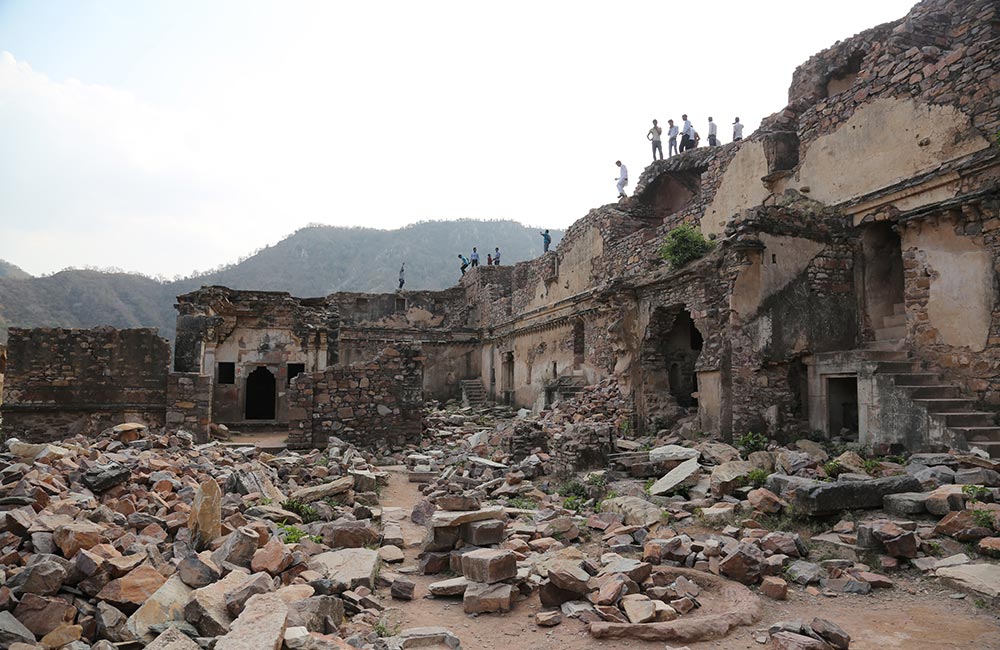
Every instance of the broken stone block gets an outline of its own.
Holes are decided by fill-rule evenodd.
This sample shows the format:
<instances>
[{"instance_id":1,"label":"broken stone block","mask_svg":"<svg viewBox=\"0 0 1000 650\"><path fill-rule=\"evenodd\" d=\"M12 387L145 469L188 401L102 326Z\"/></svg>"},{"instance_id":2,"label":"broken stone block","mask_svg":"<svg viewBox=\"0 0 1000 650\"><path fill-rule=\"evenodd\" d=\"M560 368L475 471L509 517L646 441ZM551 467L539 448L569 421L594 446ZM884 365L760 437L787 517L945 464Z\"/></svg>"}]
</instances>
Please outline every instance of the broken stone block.
<instances>
[{"instance_id":1,"label":"broken stone block","mask_svg":"<svg viewBox=\"0 0 1000 650\"><path fill-rule=\"evenodd\" d=\"M84 484L95 493L100 493L108 490L116 485L126 482L131 476L131 469L117 463L104 464L93 467L85 472L82 478Z\"/></svg>"},{"instance_id":2,"label":"broken stone block","mask_svg":"<svg viewBox=\"0 0 1000 650\"><path fill-rule=\"evenodd\" d=\"M776 600L783 600L787 599L788 583L784 580L775 576L769 576L764 578L761 584L761 593L770 598Z\"/></svg>"},{"instance_id":3,"label":"broken stone block","mask_svg":"<svg viewBox=\"0 0 1000 650\"><path fill-rule=\"evenodd\" d=\"M166 581L164 576L148 565L143 565L134 569L125 575L108 583L97 596L98 599L122 605L140 606L148 600Z\"/></svg>"},{"instance_id":4,"label":"broken stone block","mask_svg":"<svg viewBox=\"0 0 1000 650\"><path fill-rule=\"evenodd\" d=\"M536 624L541 627L552 627L562 623L562 615L560 611L544 611L536 613L535 618Z\"/></svg>"},{"instance_id":5,"label":"broken stone block","mask_svg":"<svg viewBox=\"0 0 1000 650\"><path fill-rule=\"evenodd\" d=\"M921 492L907 492L887 495L883 499L883 508L890 513L902 516L908 516L926 512L926 502L929 494Z\"/></svg>"},{"instance_id":6,"label":"broken stone block","mask_svg":"<svg viewBox=\"0 0 1000 650\"><path fill-rule=\"evenodd\" d=\"M653 601L643 594L630 594L621 598L621 608L630 622L634 624L652 622L656 617L656 608Z\"/></svg>"},{"instance_id":7,"label":"broken stone block","mask_svg":"<svg viewBox=\"0 0 1000 650\"><path fill-rule=\"evenodd\" d=\"M404 577L399 577L393 581L390 590L390 595L393 599L404 600L412 600L414 596L415 584L412 580Z\"/></svg>"},{"instance_id":8,"label":"broken stone block","mask_svg":"<svg viewBox=\"0 0 1000 650\"><path fill-rule=\"evenodd\" d=\"M361 585L373 589L375 574L379 563L377 551L363 548L350 548L323 553L312 557L308 564L309 568L320 573L333 582L336 590L354 589Z\"/></svg>"},{"instance_id":9,"label":"broken stone block","mask_svg":"<svg viewBox=\"0 0 1000 650\"><path fill-rule=\"evenodd\" d=\"M770 514L774 514L780 512L786 503L771 491L765 488L761 488L749 491L747 498L754 510Z\"/></svg>"},{"instance_id":10,"label":"broken stone block","mask_svg":"<svg viewBox=\"0 0 1000 650\"><path fill-rule=\"evenodd\" d=\"M61 648L81 639L82 635L82 626L76 625L63 624L53 630L47 634L40 640L40 644L47 649Z\"/></svg>"},{"instance_id":11,"label":"broken stone block","mask_svg":"<svg viewBox=\"0 0 1000 650\"><path fill-rule=\"evenodd\" d=\"M321 529L323 543L332 548L359 548L376 543L379 538L379 533L369 520L340 520L323 525Z\"/></svg>"},{"instance_id":12,"label":"broken stone block","mask_svg":"<svg viewBox=\"0 0 1000 650\"><path fill-rule=\"evenodd\" d=\"M803 513L818 516L834 514L840 511L858 509L873 509L882 507L884 497L889 494L920 491L920 483L913 477L904 475L854 481L839 481L831 483L823 483L813 488L804 496L797 494L796 505Z\"/></svg>"},{"instance_id":13,"label":"broken stone block","mask_svg":"<svg viewBox=\"0 0 1000 650\"><path fill-rule=\"evenodd\" d=\"M419 628L411 628L404 630L397 635L386 639L387 650L408 650L412 648L429 647L444 645L450 650L458 650L461 645L459 638L443 627L423 627Z\"/></svg>"},{"instance_id":14,"label":"broken stone block","mask_svg":"<svg viewBox=\"0 0 1000 650\"><path fill-rule=\"evenodd\" d=\"M88 521L80 521L61 525L53 530L53 540L66 558L73 558L80 549L89 549L101 543L101 537L104 530L104 526Z\"/></svg>"},{"instance_id":15,"label":"broken stone block","mask_svg":"<svg viewBox=\"0 0 1000 650\"><path fill-rule=\"evenodd\" d=\"M176 627L170 627L156 637L153 642L146 646L145 650L200 650L200 646L178 628Z\"/></svg>"},{"instance_id":16,"label":"broken stone block","mask_svg":"<svg viewBox=\"0 0 1000 650\"><path fill-rule=\"evenodd\" d=\"M700 453L698 450L684 447L679 445L666 445L652 449L649 453L649 460L653 463L659 463L675 461L679 462L700 457Z\"/></svg>"},{"instance_id":17,"label":"broken stone block","mask_svg":"<svg viewBox=\"0 0 1000 650\"><path fill-rule=\"evenodd\" d=\"M979 564L966 564L941 568L936 571L937 576L948 580L964 588L969 589L992 598L1000 597L1000 565L981 563Z\"/></svg>"},{"instance_id":18,"label":"broken stone block","mask_svg":"<svg viewBox=\"0 0 1000 650\"><path fill-rule=\"evenodd\" d=\"M490 584L513 578L517 575L516 557L513 552L506 550L482 549L466 553L462 557L462 571L464 576L472 582L478 582Z\"/></svg>"},{"instance_id":19,"label":"broken stone block","mask_svg":"<svg viewBox=\"0 0 1000 650\"><path fill-rule=\"evenodd\" d=\"M380 560L385 563L397 563L402 562L405 558L404 552L398 547L394 545L386 545L388 546L383 546L378 549L378 555Z\"/></svg>"},{"instance_id":20,"label":"broken stone block","mask_svg":"<svg viewBox=\"0 0 1000 650\"><path fill-rule=\"evenodd\" d=\"M228 563L245 568L249 568L254 554L259 544L259 534L251 528L246 526L240 526L227 535L222 545L212 554L212 558L218 565L222 566Z\"/></svg>"},{"instance_id":21,"label":"broken stone block","mask_svg":"<svg viewBox=\"0 0 1000 650\"><path fill-rule=\"evenodd\" d=\"M803 586L810 584L819 582L823 572L822 568L816 564L802 560L797 560L789 565L786 570L787 574L792 581Z\"/></svg>"},{"instance_id":22,"label":"broken stone block","mask_svg":"<svg viewBox=\"0 0 1000 650\"><path fill-rule=\"evenodd\" d=\"M697 477L701 470L697 457L692 457L671 470L651 486L649 490L649 494L655 496L659 496L668 494L680 488L692 486L697 481ZM645 521L635 525L646 525Z\"/></svg>"},{"instance_id":23,"label":"broken stone block","mask_svg":"<svg viewBox=\"0 0 1000 650\"><path fill-rule=\"evenodd\" d=\"M755 584L761 575L764 558L762 551L755 545L747 543L741 543L721 560L719 567L721 573L725 576L747 585Z\"/></svg>"},{"instance_id":24,"label":"broken stone block","mask_svg":"<svg viewBox=\"0 0 1000 650\"><path fill-rule=\"evenodd\" d=\"M216 581L221 577L222 569L212 558L210 551L204 551L196 556L192 555L185 558L178 564L176 573L183 582L190 587L195 588L203 587Z\"/></svg>"},{"instance_id":25,"label":"broken stone block","mask_svg":"<svg viewBox=\"0 0 1000 650\"><path fill-rule=\"evenodd\" d=\"M355 479L353 475L348 475L343 477L338 477L320 485L301 488L292 493L290 498L303 503L309 503L344 493L354 488L355 483Z\"/></svg>"},{"instance_id":26,"label":"broken stone block","mask_svg":"<svg viewBox=\"0 0 1000 650\"><path fill-rule=\"evenodd\" d=\"M30 565L16 577L20 578L20 592L42 595L54 595L59 591L67 577L67 570L56 561L42 561Z\"/></svg>"},{"instance_id":27,"label":"broken stone block","mask_svg":"<svg viewBox=\"0 0 1000 650\"><path fill-rule=\"evenodd\" d=\"M919 545L919 540L914 532L907 532L896 537L883 540L883 544L885 548L886 554L892 557L913 558L917 557Z\"/></svg>"},{"instance_id":28,"label":"broken stone block","mask_svg":"<svg viewBox=\"0 0 1000 650\"><path fill-rule=\"evenodd\" d=\"M184 609L185 620L195 627L202 636L211 637L218 636L228 633L232 620L226 608L225 597L226 593L237 587L249 578L248 574L237 570L230 573L221 580L210 585L194 590L190 595Z\"/></svg>"},{"instance_id":29,"label":"broken stone block","mask_svg":"<svg viewBox=\"0 0 1000 650\"><path fill-rule=\"evenodd\" d=\"M272 575L277 575L289 567L292 562L292 554L281 540L277 537L271 537L266 544L255 551L251 560L251 571L256 572L266 572Z\"/></svg>"},{"instance_id":30,"label":"broken stone block","mask_svg":"<svg viewBox=\"0 0 1000 650\"><path fill-rule=\"evenodd\" d=\"M981 485L987 487L1000 487L1000 473L983 467L959 469L955 474L954 479L955 484Z\"/></svg>"},{"instance_id":31,"label":"broken stone block","mask_svg":"<svg viewBox=\"0 0 1000 650\"><path fill-rule=\"evenodd\" d=\"M848 650L851 638L844 630L835 624L825 619L819 618L814 618L809 626L813 632L825 641L838 650Z\"/></svg>"},{"instance_id":32,"label":"broken stone block","mask_svg":"<svg viewBox=\"0 0 1000 650\"><path fill-rule=\"evenodd\" d=\"M281 597L274 593L254 595L247 603L246 607L232 625L230 631L216 642L214 650L276 650L281 647L287 620L287 607Z\"/></svg>"},{"instance_id":33,"label":"broken stone block","mask_svg":"<svg viewBox=\"0 0 1000 650\"><path fill-rule=\"evenodd\" d=\"M488 546L498 544L503 541L505 528L504 522L497 520L485 520L487 521L472 522L463 526L461 537L470 544L478 546Z\"/></svg>"},{"instance_id":34,"label":"broken stone block","mask_svg":"<svg viewBox=\"0 0 1000 650\"><path fill-rule=\"evenodd\" d=\"M173 621L184 621L184 608L192 590L176 574L168 579L128 618L127 627L128 632L135 638L150 641L156 636L150 632L151 627Z\"/></svg>"},{"instance_id":35,"label":"broken stone block","mask_svg":"<svg viewBox=\"0 0 1000 650\"><path fill-rule=\"evenodd\" d=\"M735 489L745 484L747 474L753 469L753 465L747 461L736 460L724 463L713 468L710 478L711 493L717 498L732 494Z\"/></svg>"},{"instance_id":36,"label":"broken stone block","mask_svg":"<svg viewBox=\"0 0 1000 650\"><path fill-rule=\"evenodd\" d=\"M344 621L345 611L344 601L339 597L331 595L320 595L288 603L288 626L301 626L306 628L311 632L315 632L323 634L336 633L339 627Z\"/></svg>"},{"instance_id":37,"label":"broken stone block","mask_svg":"<svg viewBox=\"0 0 1000 650\"><path fill-rule=\"evenodd\" d=\"M568 561L561 561L549 567L548 572L548 577L552 584L561 589L579 595L585 595L592 590L588 583L591 577L579 564Z\"/></svg>"},{"instance_id":38,"label":"broken stone block","mask_svg":"<svg viewBox=\"0 0 1000 650\"><path fill-rule=\"evenodd\" d=\"M221 536L221 505L222 493L218 484L213 478L208 478L200 484L195 494L188 520L188 526L191 531L191 539L196 551L200 551L206 549L212 541Z\"/></svg>"},{"instance_id":39,"label":"broken stone block","mask_svg":"<svg viewBox=\"0 0 1000 650\"><path fill-rule=\"evenodd\" d=\"M41 596L33 594L24 594L14 611L15 618L36 636L41 637L63 624L72 623L76 617L77 609L61 598Z\"/></svg>"},{"instance_id":40,"label":"broken stone block","mask_svg":"<svg viewBox=\"0 0 1000 650\"><path fill-rule=\"evenodd\" d=\"M35 644L35 635L8 611L0 611L0 647L10 648L11 644L18 643Z\"/></svg>"},{"instance_id":41,"label":"broken stone block","mask_svg":"<svg viewBox=\"0 0 1000 650\"><path fill-rule=\"evenodd\" d=\"M465 613L482 613L505 612L510 610L512 595L512 587L507 584L491 584L480 582L469 582L463 596L463 609Z\"/></svg>"},{"instance_id":42,"label":"broken stone block","mask_svg":"<svg viewBox=\"0 0 1000 650\"><path fill-rule=\"evenodd\" d=\"M253 574L240 583L236 588L226 592L225 597L226 608L231 618L236 618L243 609L247 601L253 596L274 591L274 582L270 575L262 572Z\"/></svg>"},{"instance_id":43,"label":"broken stone block","mask_svg":"<svg viewBox=\"0 0 1000 650\"><path fill-rule=\"evenodd\" d=\"M781 631L771 635L771 646L772 650L830 650L829 646L821 640L795 633L785 631Z\"/></svg>"}]
</instances>

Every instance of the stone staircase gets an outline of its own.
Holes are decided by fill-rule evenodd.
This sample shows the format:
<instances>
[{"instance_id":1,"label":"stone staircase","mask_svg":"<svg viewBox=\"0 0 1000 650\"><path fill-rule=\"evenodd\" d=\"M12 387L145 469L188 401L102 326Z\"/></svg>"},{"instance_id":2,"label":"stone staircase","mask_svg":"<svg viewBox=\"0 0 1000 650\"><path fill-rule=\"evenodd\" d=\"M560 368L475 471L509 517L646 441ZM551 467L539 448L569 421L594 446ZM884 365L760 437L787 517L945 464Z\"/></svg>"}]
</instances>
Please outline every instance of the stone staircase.
<instances>
[{"instance_id":1,"label":"stone staircase","mask_svg":"<svg viewBox=\"0 0 1000 650\"><path fill-rule=\"evenodd\" d=\"M486 404L488 400L488 395L486 390L483 385L481 380L463 380L460 382L462 395L462 400L463 406L482 406Z\"/></svg>"},{"instance_id":2,"label":"stone staircase","mask_svg":"<svg viewBox=\"0 0 1000 650\"><path fill-rule=\"evenodd\" d=\"M893 315L884 317L882 327L875 330L875 340L868 342L860 349L847 352L824 353L816 355L818 362L854 364L859 374L859 387L863 377L871 376L882 410L891 410L893 414L883 418L881 422L890 421L897 427L916 428L929 440L960 448L977 447L1000 459L1000 430L996 412L977 410L975 401L966 395L962 387L943 378L940 372L921 368L920 363L910 358L905 350L906 342L906 322L904 305L895 305Z\"/></svg>"}]
</instances>

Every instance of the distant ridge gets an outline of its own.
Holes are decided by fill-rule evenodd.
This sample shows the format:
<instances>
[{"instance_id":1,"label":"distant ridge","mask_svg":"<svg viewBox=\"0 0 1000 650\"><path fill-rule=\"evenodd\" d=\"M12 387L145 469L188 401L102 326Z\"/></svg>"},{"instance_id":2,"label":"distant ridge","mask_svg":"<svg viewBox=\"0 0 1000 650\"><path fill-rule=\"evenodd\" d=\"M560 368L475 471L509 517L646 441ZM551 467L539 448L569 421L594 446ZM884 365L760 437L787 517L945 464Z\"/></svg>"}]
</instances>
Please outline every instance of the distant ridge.
<instances>
[{"instance_id":1,"label":"distant ridge","mask_svg":"<svg viewBox=\"0 0 1000 650\"><path fill-rule=\"evenodd\" d=\"M452 220L422 222L395 230L310 225L230 266L193 277L165 283L139 274L70 269L48 276L34 278L12 264L0 261L0 342L5 341L8 327L91 327L103 324L118 327L156 327L164 337L173 338L175 323L174 297L205 285L223 285L238 289L285 291L301 297L320 296L339 291L388 292L396 290L400 263L406 261L406 290L436 290L455 285L460 276L458 254L468 255L476 245L485 264L487 253L500 246L503 265L534 258L542 253L540 231L513 221ZM564 231L552 229L553 245L560 241Z\"/></svg>"}]
</instances>

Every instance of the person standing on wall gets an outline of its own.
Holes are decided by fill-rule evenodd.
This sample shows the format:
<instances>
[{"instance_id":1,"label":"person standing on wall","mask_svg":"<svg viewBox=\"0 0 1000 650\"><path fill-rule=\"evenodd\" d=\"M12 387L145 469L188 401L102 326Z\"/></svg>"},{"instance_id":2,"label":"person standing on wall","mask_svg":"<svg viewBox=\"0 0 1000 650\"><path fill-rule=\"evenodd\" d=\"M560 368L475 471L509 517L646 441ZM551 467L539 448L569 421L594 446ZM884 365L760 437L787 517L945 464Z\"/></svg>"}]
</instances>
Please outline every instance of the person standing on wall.
<instances>
[{"instance_id":1,"label":"person standing on wall","mask_svg":"<svg viewBox=\"0 0 1000 650\"><path fill-rule=\"evenodd\" d=\"M674 123L672 119L668 119L668 157L672 157L673 155L677 155L678 151L677 144L677 138L679 131L678 127Z\"/></svg>"},{"instance_id":2,"label":"person standing on wall","mask_svg":"<svg viewBox=\"0 0 1000 650\"><path fill-rule=\"evenodd\" d=\"M681 140L679 150L682 153L694 147L694 130L686 114L682 114L683 126L681 132Z\"/></svg>"},{"instance_id":3,"label":"person standing on wall","mask_svg":"<svg viewBox=\"0 0 1000 650\"><path fill-rule=\"evenodd\" d=\"M714 122L712 117L709 117L708 120L709 124L708 139L709 146L714 147L718 145L717 132L717 124Z\"/></svg>"},{"instance_id":4,"label":"person standing on wall","mask_svg":"<svg viewBox=\"0 0 1000 650\"><path fill-rule=\"evenodd\" d=\"M464 276L469 265L469 259L459 253L458 257L461 262L460 268L462 276Z\"/></svg>"},{"instance_id":5,"label":"person standing on wall","mask_svg":"<svg viewBox=\"0 0 1000 650\"><path fill-rule=\"evenodd\" d=\"M661 139L662 129L658 126L658 122L655 118L652 122L653 126L647 134L647 139L651 141L652 145L653 159L654 163L657 159L657 150L659 153L659 159L662 160L663 156Z\"/></svg>"},{"instance_id":6,"label":"person standing on wall","mask_svg":"<svg viewBox=\"0 0 1000 650\"><path fill-rule=\"evenodd\" d=\"M496 247L495 250L493 257L494 263L494 265L499 266L500 264L500 252L498 247Z\"/></svg>"},{"instance_id":7,"label":"person standing on wall","mask_svg":"<svg viewBox=\"0 0 1000 650\"><path fill-rule=\"evenodd\" d=\"M487 265L488 267L493 265L493 263L492 254L488 253L487 258Z\"/></svg>"},{"instance_id":8,"label":"person standing on wall","mask_svg":"<svg viewBox=\"0 0 1000 650\"><path fill-rule=\"evenodd\" d=\"M405 283L404 272L405 262L401 264L399 272L399 283L398 288L399 290L403 289Z\"/></svg>"},{"instance_id":9,"label":"person standing on wall","mask_svg":"<svg viewBox=\"0 0 1000 650\"><path fill-rule=\"evenodd\" d=\"M474 246L470 257L471 261L471 267L479 267L479 255L476 247Z\"/></svg>"},{"instance_id":10,"label":"person standing on wall","mask_svg":"<svg viewBox=\"0 0 1000 650\"><path fill-rule=\"evenodd\" d=\"M733 142L740 141L743 139L743 129L744 125L740 122L740 118L736 116L733 126Z\"/></svg>"},{"instance_id":11,"label":"person standing on wall","mask_svg":"<svg viewBox=\"0 0 1000 650\"><path fill-rule=\"evenodd\" d=\"M626 196L623 189L628 185L628 175L627 168L620 160L615 163L620 169L620 172L617 181L618 199L626 198Z\"/></svg>"},{"instance_id":12,"label":"person standing on wall","mask_svg":"<svg viewBox=\"0 0 1000 650\"><path fill-rule=\"evenodd\" d=\"M551 237L547 228L544 232L540 233L543 239L543 253L548 253L551 242Z\"/></svg>"}]
</instances>

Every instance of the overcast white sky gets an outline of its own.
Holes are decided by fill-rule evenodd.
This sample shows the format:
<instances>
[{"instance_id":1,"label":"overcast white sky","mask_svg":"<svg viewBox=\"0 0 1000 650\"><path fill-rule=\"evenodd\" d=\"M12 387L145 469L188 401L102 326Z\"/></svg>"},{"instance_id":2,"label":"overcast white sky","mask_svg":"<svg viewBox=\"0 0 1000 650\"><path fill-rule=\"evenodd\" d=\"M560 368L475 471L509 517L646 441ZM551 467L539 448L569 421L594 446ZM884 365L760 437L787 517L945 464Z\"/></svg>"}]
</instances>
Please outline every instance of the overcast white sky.
<instances>
[{"instance_id":1,"label":"overcast white sky","mask_svg":"<svg viewBox=\"0 0 1000 650\"><path fill-rule=\"evenodd\" d=\"M739 115L749 131L785 104L792 71L811 54L864 29L906 15L912 0L842 0L835 4L785 0L696 3L620 0L399 2L0 0L0 256L36 275L72 266L111 266L166 276L208 269L271 243L310 222L392 228L423 219L506 218L559 229L615 198L616 158L628 165L633 186L651 156L645 136L652 118L677 120L686 111L704 139L709 114L719 123L723 143L731 140L731 118Z\"/></svg>"}]
</instances>

